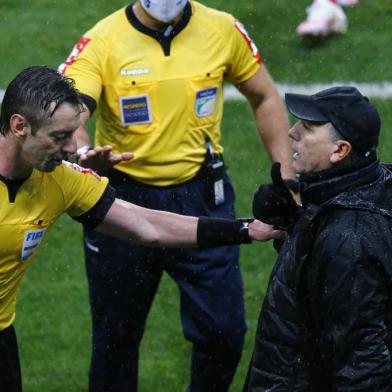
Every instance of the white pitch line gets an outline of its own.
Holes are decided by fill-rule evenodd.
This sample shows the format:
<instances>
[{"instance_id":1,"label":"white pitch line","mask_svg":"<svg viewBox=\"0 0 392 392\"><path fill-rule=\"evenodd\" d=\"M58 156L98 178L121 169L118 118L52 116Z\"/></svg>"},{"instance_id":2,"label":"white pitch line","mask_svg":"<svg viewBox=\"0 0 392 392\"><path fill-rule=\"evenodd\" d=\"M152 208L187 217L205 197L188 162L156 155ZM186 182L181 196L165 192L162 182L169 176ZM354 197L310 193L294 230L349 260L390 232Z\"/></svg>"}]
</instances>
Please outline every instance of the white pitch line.
<instances>
[{"instance_id":1,"label":"white pitch line","mask_svg":"<svg viewBox=\"0 0 392 392\"><path fill-rule=\"evenodd\" d=\"M340 85L348 85L357 87L361 92L364 95L370 98L388 99L392 98L392 81L384 81L382 82L335 82L311 84L288 84L276 82L276 85L281 96L285 93L312 94L330 87ZM230 100L243 100L245 99L237 89L231 85L225 86L224 95L225 99Z\"/></svg>"},{"instance_id":2,"label":"white pitch line","mask_svg":"<svg viewBox=\"0 0 392 392\"><path fill-rule=\"evenodd\" d=\"M336 85L348 85L355 86L365 95L370 98L388 99L392 99L392 81L372 82L335 82L310 84L290 84L277 82L276 85L281 96L283 96L285 92L304 94L311 94ZM224 98L227 100L243 100L245 99L241 93L237 89L231 85L226 85L224 91ZM0 88L0 103L4 95L4 90Z\"/></svg>"}]
</instances>

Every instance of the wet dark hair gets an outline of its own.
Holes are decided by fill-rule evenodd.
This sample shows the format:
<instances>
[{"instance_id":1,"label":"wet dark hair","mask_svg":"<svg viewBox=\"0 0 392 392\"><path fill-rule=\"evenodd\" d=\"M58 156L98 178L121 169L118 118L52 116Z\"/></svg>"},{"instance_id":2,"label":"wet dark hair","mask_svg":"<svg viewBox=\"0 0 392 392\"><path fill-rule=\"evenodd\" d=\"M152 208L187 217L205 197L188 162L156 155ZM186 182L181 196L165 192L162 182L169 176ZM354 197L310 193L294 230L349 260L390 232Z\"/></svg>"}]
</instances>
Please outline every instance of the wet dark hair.
<instances>
[{"instance_id":1,"label":"wet dark hair","mask_svg":"<svg viewBox=\"0 0 392 392\"><path fill-rule=\"evenodd\" d=\"M82 110L82 102L78 92L75 88L72 80L60 74L56 69L44 66L33 66L23 70L13 79L6 89L1 107L0 120L0 132L4 137L10 132L10 120L13 114L19 114L26 118L31 127L33 135L48 119L50 119L61 104L68 103Z\"/></svg>"}]
</instances>

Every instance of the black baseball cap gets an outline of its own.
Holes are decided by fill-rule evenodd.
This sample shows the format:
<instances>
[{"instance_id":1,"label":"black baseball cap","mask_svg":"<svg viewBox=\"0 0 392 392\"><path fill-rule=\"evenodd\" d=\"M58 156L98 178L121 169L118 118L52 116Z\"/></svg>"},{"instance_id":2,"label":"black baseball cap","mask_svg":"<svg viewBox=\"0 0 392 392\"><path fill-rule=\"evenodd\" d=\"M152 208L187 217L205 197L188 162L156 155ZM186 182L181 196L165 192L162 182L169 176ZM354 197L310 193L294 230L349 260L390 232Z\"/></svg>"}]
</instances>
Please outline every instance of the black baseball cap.
<instances>
[{"instance_id":1,"label":"black baseball cap","mask_svg":"<svg viewBox=\"0 0 392 392\"><path fill-rule=\"evenodd\" d=\"M339 86L327 89L312 95L295 94L285 93L285 99L288 110L291 114L299 119L310 121L323 123L330 122L342 136L346 140L350 143L356 152L367 156L369 152L377 148L381 124L379 113L375 107L369 102L368 98L362 95L357 88L349 86Z\"/></svg>"}]
</instances>

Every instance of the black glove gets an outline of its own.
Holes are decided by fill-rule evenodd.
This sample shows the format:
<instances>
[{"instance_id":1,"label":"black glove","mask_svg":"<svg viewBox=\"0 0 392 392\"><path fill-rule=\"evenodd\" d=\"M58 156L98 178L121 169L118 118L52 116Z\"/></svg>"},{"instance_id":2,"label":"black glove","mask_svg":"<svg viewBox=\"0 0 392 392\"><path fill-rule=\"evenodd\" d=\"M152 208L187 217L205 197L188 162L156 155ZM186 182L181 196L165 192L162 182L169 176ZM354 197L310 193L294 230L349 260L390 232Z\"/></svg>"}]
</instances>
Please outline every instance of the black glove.
<instances>
[{"instance_id":1,"label":"black glove","mask_svg":"<svg viewBox=\"0 0 392 392\"><path fill-rule=\"evenodd\" d=\"M297 217L300 210L300 206L295 201L293 197L281 176L280 165L279 161L272 164L271 175L272 183L263 185L260 186L258 190L254 195L253 202L253 213L254 217L264 222L275 226L281 229L287 229L294 221Z\"/></svg>"}]
</instances>

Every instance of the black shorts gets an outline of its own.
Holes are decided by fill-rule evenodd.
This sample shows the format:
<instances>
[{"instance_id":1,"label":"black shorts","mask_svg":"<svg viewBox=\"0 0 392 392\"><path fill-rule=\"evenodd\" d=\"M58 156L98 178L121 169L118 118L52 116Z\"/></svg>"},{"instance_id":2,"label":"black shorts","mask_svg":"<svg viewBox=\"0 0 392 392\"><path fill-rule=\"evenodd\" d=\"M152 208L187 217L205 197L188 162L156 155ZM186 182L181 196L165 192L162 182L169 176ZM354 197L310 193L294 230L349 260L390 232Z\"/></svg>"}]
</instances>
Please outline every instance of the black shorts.
<instances>
[{"instance_id":1,"label":"black shorts","mask_svg":"<svg viewBox=\"0 0 392 392\"><path fill-rule=\"evenodd\" d=\"M18 353L17 340L14 328L11 324L11 326L0 332L0 388L1 392L21 392L22 390L21 376L19 356Z\"/></svg>"}]
</instances>

